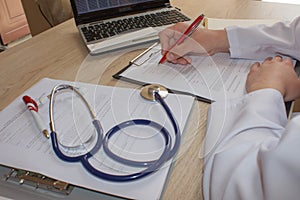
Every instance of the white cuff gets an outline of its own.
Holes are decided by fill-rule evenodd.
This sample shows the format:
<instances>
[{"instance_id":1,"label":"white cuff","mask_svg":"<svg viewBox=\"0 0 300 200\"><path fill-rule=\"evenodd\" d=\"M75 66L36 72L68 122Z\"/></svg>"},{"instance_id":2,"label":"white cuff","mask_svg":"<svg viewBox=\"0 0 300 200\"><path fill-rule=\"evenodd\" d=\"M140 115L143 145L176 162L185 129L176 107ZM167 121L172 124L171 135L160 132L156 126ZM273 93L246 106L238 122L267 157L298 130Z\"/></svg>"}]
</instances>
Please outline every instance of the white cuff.
<instances>
[{"instance_id":1,"label":"white cuff","mask_svg":"<svg viewBox=\"0 0 300 200\"><path fill-rule=\"evenodd\" d=\"M230 55L232 58L240 58L241 56L239 46L240 46L238 38L239 38L236 29L237 31L237 27L235 26L230 26L225 28L227 35L229 43L229 47Z\"/></svg>"}]
</instances>

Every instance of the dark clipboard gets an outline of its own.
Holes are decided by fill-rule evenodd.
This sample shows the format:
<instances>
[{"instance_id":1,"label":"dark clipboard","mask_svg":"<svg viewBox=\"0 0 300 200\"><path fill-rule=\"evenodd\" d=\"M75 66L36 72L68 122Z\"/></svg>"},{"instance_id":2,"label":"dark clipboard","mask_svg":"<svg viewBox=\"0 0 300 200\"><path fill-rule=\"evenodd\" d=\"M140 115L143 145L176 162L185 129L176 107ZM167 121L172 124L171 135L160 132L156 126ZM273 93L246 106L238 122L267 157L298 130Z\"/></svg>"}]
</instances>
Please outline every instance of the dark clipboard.
<instances>
[{"instance_id":1,"label":"dark clipboard","mask_svg":"<svg viewBox=\"0 0 300 200\"><path fill-rule=\"evenodd\" d=\"M132 83L143 86L149 85L151 83L148 83L136 80L126 77L122 76L123 71L124 72L133 65L134 65L136 60L137 60L147 53L148 52L159 43L157 42L156 42L132 60L129 63L129 64L112 76L113 78L124 81ZM167 89L169 93L185 95L193 96L196 100L207 103L211 103L214 102L213 100L193 94L192 93L183 91L166 88Z\"/></svg>"}]
</instances>

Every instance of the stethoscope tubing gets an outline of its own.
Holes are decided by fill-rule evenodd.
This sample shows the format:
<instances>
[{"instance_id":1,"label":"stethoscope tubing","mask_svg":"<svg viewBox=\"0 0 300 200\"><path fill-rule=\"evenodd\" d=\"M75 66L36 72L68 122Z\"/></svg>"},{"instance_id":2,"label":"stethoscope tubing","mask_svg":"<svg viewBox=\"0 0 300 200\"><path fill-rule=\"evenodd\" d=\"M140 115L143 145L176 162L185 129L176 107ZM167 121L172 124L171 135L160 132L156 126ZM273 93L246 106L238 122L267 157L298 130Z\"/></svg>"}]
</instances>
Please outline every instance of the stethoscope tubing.
<instances>
[{"instance_id":1,"label":"stethoscope tubing","mask_svg":"<svg viewBox=\"0 0 300 200\"><path fill-rule=\"evenodd\" d=\"M93 120L93 124L97 132L97 140L95 145L90 151L85 154L77 156L68 156L64 154L61 150L59 146L59 143L57 137L57 133L53 131L53 132L50 133L51 143L52 143L52 147L57 156L61 159L68 162L78 162L82 160L83 158L84 157L88 159L98 152L99 149L101 148L103 140L103 135L101 125L99 120Z\"/></svg>"},{"instance_id":2,"label":"stethoscope tubing","mask_svg":"<svg viewBox=\"0 0 300 200\"><path fill-rule=\"evenodd\" d=\"M93 120L93 124L96 130L97 134L97 138L96 143L92 149L88 152L82 155L76 156L69 156L63 153L60 149L56 131L52 131L50 134L52 146L55 153L60 159L69 162L81 162L85 169L89 172L95 176L105 180L117 182L124 182L136 180L144 177L157 171L169 160L174 156L179 148L181 139L180 128L179 130L178 124L172 113L170 109L158 92L154 92L155 100L160 103L166 112L172 124L174 130L175 136L175 142L172 148L172 141L171 136L168 130L161 125L153 121L144 119L136 119L123 122L113 127L103 136L103 130L100 121L96 119ZM165 147L162 153L158 159L149 161L139 161L129 160L121 157L111 151L109 147L109 139L115 134L122 129L134 125L144 125L149 126L159 131L162 135L164 139ZM110 158L116 161L123 164L130 166L139 167L144 167L145 169L141 171L134 173L126 175L119 175L111 174L101 171L97 169L91 164L89 160L101 149L102 146L104 151ZM87 105L89 107L86 100L84 99L82 95L79 95L84 101ZM53 113L52 111L49 113Z\"/></svg>"},{"instance_id":3,"label":"stethoscope tubing","mask_svg":"<svg viewBox=\"0 0 300 200\"><path fill-rule=\"evenodd\" d=\"M157 160L149 161L142 161L144 162L130 160L123 158L112 152L109 147L109 139L115 134L122 129L130 126L139 125L143 125L150 126L155 129L159 130L162 135L163 135L165 142L165 147L164 151L165 151L169 152L171 148L171 139L169 134L167 130L159 124L155 122L148 120L142 119L139 119L135 120L130 120L122 123L110 129L105 136L103 142L103 149L106 154L111 158L118 162L129 166L140 167L146 167L151 165L155 163L156 161Z\"/></svg>"}]
</instances>

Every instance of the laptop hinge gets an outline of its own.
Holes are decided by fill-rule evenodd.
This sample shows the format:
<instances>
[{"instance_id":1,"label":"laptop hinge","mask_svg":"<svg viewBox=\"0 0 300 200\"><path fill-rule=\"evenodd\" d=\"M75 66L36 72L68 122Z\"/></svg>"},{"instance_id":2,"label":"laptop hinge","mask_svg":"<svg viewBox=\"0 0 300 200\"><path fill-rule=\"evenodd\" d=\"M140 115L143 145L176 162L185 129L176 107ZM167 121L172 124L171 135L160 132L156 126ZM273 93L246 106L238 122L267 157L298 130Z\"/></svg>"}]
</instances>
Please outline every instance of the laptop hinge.
<instances>
[{"instance_id":1,"label":"laptop hinge","mask_svg":"<svg viewBox=\"0 0 300 200\"><path fill-rule=\"evenodd\" d=\"M169 8L172 7L170 3L165 3L165 6Z\"/></svg>"}]
</instances>

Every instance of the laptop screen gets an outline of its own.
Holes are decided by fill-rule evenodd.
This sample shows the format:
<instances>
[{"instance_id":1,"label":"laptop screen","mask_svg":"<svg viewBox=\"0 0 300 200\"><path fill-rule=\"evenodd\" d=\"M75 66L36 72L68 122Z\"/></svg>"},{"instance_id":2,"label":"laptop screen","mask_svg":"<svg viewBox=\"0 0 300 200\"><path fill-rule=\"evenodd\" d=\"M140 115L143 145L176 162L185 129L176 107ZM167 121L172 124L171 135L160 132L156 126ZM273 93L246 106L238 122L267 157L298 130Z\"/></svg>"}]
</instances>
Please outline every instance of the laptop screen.
<instances>
[{"instance_id":1,"label":"laptop screen","mask_svg":"<svg viewBox=\"0 0 300 200\"><path fill-rule=\"evenodd\" d=\"M123 7L124 6L128 6L140 3L144 3L154 1L152 0L109 0L75 0L77 6L77 10L78 14L82 14L91 12L96 11L113 8Z\"/></svg>"},{"instance_id":2,"label":"laptop screen","mask_svg":"<svg viewBox=\"0 0 300 200\"><path fill-rule=\"evenodd\" d=\"M163 6L166 4L169 4L169 0L70 0L72 5L73 13L76 23L76 24L87 23L99 20L108 19L114 17L122 16L127 14L132 13Z\"/></svg>"}]
</instances>

